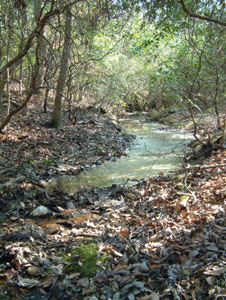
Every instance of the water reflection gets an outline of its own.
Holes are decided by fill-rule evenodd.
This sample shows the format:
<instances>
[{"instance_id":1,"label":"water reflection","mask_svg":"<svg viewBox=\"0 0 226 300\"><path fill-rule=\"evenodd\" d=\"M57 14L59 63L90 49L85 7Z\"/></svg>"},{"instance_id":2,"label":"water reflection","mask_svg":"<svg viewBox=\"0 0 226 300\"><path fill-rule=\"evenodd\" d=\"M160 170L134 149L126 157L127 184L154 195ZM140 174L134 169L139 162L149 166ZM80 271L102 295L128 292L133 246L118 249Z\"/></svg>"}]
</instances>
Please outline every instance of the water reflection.
<instances>
[{"instance_id":1,"label":"water reflection","mask_svg":"<svg viewBox=\"0 0 226 300\"><path fill-rule=\"evenodd\" d=\"M128 133L135 134L137 135L135 147L127 153L128 157L123 157L115 161L110 161L98 167L92 168L83 172L77 176L62 176L57 179L57 184L60 189L71 194L75 192L82 187L93 186L108 186L114 183L124 183L127 178L136 178L138 179L159 174L161 172L168 172L176 170L180 165L183 157L185 153L186 145L192 138L191 134L175 130L168 130L166 126L154 123L147 123L136 120L126 119L128 120L122 120L121 123Z\"/></svg>"}]
</instances>

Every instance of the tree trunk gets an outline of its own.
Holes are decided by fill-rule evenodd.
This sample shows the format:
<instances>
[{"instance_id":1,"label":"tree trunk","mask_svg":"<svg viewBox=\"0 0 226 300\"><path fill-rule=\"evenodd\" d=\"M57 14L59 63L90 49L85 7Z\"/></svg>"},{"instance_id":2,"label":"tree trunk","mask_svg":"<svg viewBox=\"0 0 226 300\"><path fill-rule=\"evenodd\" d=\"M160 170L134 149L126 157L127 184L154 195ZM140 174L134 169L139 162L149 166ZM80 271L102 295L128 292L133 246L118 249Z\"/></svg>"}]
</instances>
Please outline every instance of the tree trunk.
<instances>
[{"instance_id":1,"label":"tree trunk","mask_svg":"<svg viewBox=\"0 0 226 300\"><path fill-rule=\"evenodd\" d=\"M37 54L38 52L38 44L37 42L36 55L36 62L30 83L29 89L27 94L26 98L21 105L19 105L16 109L11 111L6 117L0 125L0 134L2 131L9 122L13 115L14 115L23 109L27 104L30 100L32 96L36 91L36 84L37 76L39 72L39 66Z\"/></svg>"},{"instance_id":2,"label":"tree trunk","mask_svg":"<svg viewBox=\"0 0 226 300\"><path fill-rule=\"evenodd\" d=\"M30 34L28 37L26 42L22 50L12 59L2 67L0 69L0 75L1 75L9 68L19 61L21 61L23 58L28 52L33 45L33 42L36 36L40 34L46 25L46 24L52 17L60 14L60 13L59 9L53 9L55 10L51 10L44 15L39 21L39 22L32 32Z\"/></svg>"},{"instance_id":3,"label":"tree trunk","mask_svg":"<svg viewBox=\"0 0 226 300\"><path fill-rule=\"evenodd\" d=\"M37 37L37 39L39 44L38 48L39 68L39 72L37 75L36 81L36 85L37 89L36 90L38 95L40 92L39 87L42 86L44 72L40 70L42 70L44 58L46 54L47 42L46 44L45 35L45 28L43 28L43 29ZM41 0L35 0L34 3L34 20L36 27L39 21L41 10Z\"/></svg>"},{"instance_id":4,"label":"tree trunk","mask_svg":"<svg viewBox=\"0 0 226 300\"><path fill-rule=\"evenodd\" d=\"M22 62L23 61L17 61L15 64L6 69L4 73L0 76L0 106L1 106L3 99L3 97L5 85L7 81L7 77L11 78L10 77L16 69ZM20 46L19 44L18 54L23 48L25 43L24 32L27 22L27 14L26 9L23 9L21 12L22 24L21 29ZM7 60L7 64L9 60L9 55L8 55L7 54L8 59ZM7 50L7 51L8 52L10 49Z\"/></svg>"},{"instance_id":5,"label":"tree trunk","mask_svg":"<svg viewBox=\"0 0 226 300\"><path fill-rule=\"evenodd\" d=\"M66 79L67 67L70 55L70 40L71 42L72 21L71 8L70 6L66 8L65 16L65 20L64 41L64 45L61 58L60 69L59 75L57 83L56 94L54 105L53 114L52 112L51 126L57 128L61 127L61 116L62 104L63 92L65 85Z\"/></svg>"}]
</instances>

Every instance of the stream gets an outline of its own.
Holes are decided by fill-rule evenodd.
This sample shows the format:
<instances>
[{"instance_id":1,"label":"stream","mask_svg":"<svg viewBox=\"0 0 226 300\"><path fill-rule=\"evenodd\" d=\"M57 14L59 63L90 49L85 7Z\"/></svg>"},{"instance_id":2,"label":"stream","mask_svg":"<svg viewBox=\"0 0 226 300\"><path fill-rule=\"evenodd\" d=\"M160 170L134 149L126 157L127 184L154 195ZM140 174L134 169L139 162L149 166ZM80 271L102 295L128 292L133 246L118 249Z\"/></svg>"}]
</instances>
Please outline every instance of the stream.
<instances>
[{"instance_id":1,"label":"stream","mask_svg":"<svg viewBox=\"0 0 226 300\"><path fill-rule=\"evenodd\" d=\"M136 135L134 146L126 152L127 156L124 156L118 159L113 159L100 166L95 166L90 169L84 171L76 176L61 176L53 180L48 184L47 189L57 188L67 193L72 194L83 187L98 187L109 186L113 184L124 184L129 179L137 178L138 179L154 176L160 173L168 173L176 170L180 168L184 156L187 150L188 150L187 145L193 138L191 133L184 132L180 130L170 129L166 126L156 123L151 123L146 121L133 118L119 120L123 130L128 134Z\"/></svg>"}]
</instances>

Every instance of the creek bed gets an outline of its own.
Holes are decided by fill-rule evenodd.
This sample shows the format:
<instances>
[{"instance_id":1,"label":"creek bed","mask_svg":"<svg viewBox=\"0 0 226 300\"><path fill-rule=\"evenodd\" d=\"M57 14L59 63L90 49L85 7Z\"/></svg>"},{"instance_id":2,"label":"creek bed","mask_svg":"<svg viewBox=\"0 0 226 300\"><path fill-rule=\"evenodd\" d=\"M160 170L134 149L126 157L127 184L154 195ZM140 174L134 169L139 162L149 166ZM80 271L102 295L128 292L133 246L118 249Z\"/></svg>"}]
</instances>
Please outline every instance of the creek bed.
<instances>
[{"instance_id":1,"label":"creek bed","mask_svg":"<svg viewBox=\"0 0 226 300\"><path fill-rule=\"evenodd\" d=\"M47 187L50 189L57 187L62 191L72 194L74 193L83 187L98 187L109 186L113 184L123 184L129 179L137 178L138 179L154 176L160 173L168 173L176 170L180 168L184 156L188 148L187 147L188 143L193 139L192 134L180 130L170 129L166 126L156 123L150 123L146 121L133 118L119 120L124 131L130 134L136 135L135 145L131 150L127 150L127 155L117 159L114 158L100 166L95 166L83 172L76 176L62 176L52 180Z\"/></svg>"}]
</instances>

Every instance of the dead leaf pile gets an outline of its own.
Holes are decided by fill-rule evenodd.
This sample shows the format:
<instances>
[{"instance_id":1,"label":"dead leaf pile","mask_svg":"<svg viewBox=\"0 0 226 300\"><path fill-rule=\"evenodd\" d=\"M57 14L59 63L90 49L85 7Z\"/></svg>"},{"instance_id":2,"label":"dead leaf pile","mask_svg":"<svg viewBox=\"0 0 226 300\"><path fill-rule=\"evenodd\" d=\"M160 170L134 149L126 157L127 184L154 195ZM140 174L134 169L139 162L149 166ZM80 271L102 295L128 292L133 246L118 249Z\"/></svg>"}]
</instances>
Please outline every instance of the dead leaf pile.
<instances>
[{"instance_id":1,"label":"dead leaf pile","mask_svg":"<svg viewBox=\"0 0 226 300\"><path fill-rule=\"evenodd\" d=\"M2 213L0 219L2 226L0 233L0 278L2 285L0 292L0 298L29 300L34 299L51 300L55 299L114 300L134 299L141 300L224 299L226 295L226 182L226 151L218 152L199 165L193 166L187 165L179 174L172 176L161 176L138 181L133 187L115 186L100 188L85 188L71 195L55 190L47 193L45 189L40 183L43 178L57 172L53 164L46 168L41 165L40 160L58 155L58 166L69 158L69 140L75 138L76 146L87 155L84 160L90 157L92 141L91 137L98 138L98 123L102 136L103 125L96 119L96 129L87 121L84 127L78 123L78 129L65 129L59 132L44 130L27 136L26 126L22 128L17 138L9 129L9 137L3 141L3 152L1 164L6 160L5 150L13 156L9 166L23 167L14 181L10 178L4 183L3 174L14 174L15 170L0 173L2 186L0 205ZM98 246L97 270L93 276L84 276L76 270L67 273L66 270L73 265L81 267L83 263L78 254L72 263L65 258L65 253L89 242ZM24 166L25 160L29 161L32 151L40 154L34 164ZM79 138L76 130L87 131L87 144L83 141L78 145ZM104 159L103 149L100 142L100 148L94 151ZM124 146L119 131L115 129L119 144ZM105 137L110 138L112 131L107 128ZM23 146L18 140L21 135L24 130ZM43 132L49 135L47 140L43 140ZM36 213L41 208L45 213L40 215ZM80 166L85 165L76 157ZM63 142L59 145L59 135ZM115 154L115 148L109 148ZM105 260L99 259L104 255Z\"/></svg>"}]
</instances>

